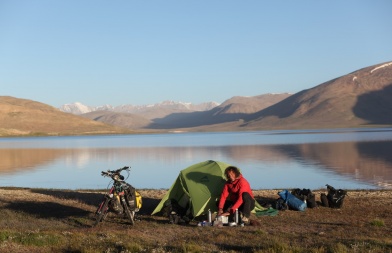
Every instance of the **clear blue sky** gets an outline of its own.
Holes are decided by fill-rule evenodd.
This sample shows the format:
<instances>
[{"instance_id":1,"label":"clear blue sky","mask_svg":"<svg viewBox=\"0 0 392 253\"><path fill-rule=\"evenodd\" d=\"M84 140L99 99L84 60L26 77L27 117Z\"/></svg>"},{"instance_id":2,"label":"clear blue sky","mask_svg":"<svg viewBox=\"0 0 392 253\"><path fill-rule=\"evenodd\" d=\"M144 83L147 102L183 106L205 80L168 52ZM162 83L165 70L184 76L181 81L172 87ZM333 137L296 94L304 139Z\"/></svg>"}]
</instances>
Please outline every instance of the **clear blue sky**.
<instances>
[{"instance_id":1,"label":"clear blue sky","mask_svg":"<svg viewBox=\"0 0 392 253\"><path fill-rule=\"evenodd\" d=\"M392 60L392 0L272 1L250 0L244 1L218 0L194 1L174 0L154 1L65 0L61 1L45 0L0 0L0 94L34 100L58 107L66 103L78 102L94 106L105 104L118 105L124 104L143 105L169 100L197 103L212 101L221 102L234 96L253 96L267 93L298 92L364 67Z\"/></svg>"}]
</instances>

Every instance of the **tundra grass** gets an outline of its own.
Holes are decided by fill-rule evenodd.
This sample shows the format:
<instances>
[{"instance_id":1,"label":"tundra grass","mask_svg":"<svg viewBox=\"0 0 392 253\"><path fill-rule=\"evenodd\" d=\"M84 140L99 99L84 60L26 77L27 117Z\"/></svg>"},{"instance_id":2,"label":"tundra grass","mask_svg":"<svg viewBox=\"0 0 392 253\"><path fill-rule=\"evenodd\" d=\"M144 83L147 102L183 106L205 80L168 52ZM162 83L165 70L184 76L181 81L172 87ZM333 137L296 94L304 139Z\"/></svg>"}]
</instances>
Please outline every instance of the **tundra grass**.
<instances>
[{"instance_id":1,"label":"tundra grass","mask_svg":"<svg viewBox=\"0 0 392 253\"><path fill-rule=\"evenodd\" d=\"M258 252L312 252L316 253L345 252L392 252L392 241L391 232L392 216L390 209L392 202L392 191L362 191L350 192L343 209L335 209L320 207L302 212L288 210L279 212L275 217L252 217L259 221L259 225L240 227L197 227L197 220L187 224L174 225L168 223L168 219L159 215L150 215L166 191L156 190L140 190L143 197L143 207L134 226L121 216L110 214L106 220L93 228L95 208L103 196L100 191L80 191L37 189L0 188L0 252L152 252ZM262 202L267 195L267 191L254 194ZM276 196L273 191L271 196Z\"/></svg>"}]
</instances>

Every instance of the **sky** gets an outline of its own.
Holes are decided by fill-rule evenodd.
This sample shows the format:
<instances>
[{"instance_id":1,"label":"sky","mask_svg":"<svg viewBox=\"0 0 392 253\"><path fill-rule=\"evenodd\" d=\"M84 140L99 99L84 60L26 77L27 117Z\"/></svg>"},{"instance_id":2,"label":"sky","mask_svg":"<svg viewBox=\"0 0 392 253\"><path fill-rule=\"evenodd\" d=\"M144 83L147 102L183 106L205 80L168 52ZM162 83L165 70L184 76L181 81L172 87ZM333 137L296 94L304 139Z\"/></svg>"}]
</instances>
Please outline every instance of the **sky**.
<instances>
[{"instance_id":1,"label":"sky","mask_svg":"<svg viewBox=\"0 0 392 253\"><path fill-rule=\"evenodd\" d=\"M159 1L123 0L70 0L64 1L42 0L0 0L0 96L10 96L37 101L56 107L69 103L79 102L92 106L108 104L115 106L125 104L140 105L153 104L168 100L198 104L213 101L220 103L234 96L255 96L268 93L295 93L362 68L376 64L392 61L392 0L346 0L314 1L208 0L191 1L169 0Z\"/></svg>"}]
</instances>

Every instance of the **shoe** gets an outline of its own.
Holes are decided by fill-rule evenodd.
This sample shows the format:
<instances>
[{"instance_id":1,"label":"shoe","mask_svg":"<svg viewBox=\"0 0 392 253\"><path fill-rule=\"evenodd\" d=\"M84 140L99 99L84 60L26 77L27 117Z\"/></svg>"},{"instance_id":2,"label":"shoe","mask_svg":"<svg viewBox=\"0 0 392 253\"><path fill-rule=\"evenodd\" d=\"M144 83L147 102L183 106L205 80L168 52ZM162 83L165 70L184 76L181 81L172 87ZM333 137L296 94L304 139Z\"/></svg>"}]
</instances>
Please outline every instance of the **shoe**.
<instances>
[{"instance_id":1,"label":"shoe","mask_svg":"<svg viewBox=\"0 0 392 253\"><path fill-rule=\"evenodd\" d=\"M243 218L242 216L242 221L245 225L249 225L250 223L250 219L244 216Z\"/></svg>"},{"instance_id":2,"label":"shoe","mask_svg":"<svg viewBox=\"0 0 392 253\"><path fill-rule=\"evenodd\" d=\"M237 226L237 223L235 222L230 222L229 225L230 227Z\"/></svg>"}]
</instances>

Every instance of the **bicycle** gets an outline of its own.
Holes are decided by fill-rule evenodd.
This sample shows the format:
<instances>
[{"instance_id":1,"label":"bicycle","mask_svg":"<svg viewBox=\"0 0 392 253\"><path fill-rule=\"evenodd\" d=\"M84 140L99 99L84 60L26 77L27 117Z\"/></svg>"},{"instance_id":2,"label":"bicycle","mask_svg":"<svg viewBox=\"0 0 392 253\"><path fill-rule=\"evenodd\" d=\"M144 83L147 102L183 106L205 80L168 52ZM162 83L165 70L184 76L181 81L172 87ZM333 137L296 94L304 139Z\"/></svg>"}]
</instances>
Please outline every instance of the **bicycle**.
<instances>
[{"instance_id":1,"label":"bicycle","mask_svg":"<svg viewBox=\"0 0 392 253\"><path fill-rule=\"evenodd\" d=\"M121 173L124 170L128 172L128 179L129 175L130 167L126 166L116 170L101 171L101 175L105 177L109 177L114 181L110 188L108 192L104 196L102 201L98 207L95 213L95 221L94 226L105 220L109 213L112 212L118 215L125 214L128 219L133 226L135 222L135 214L139 211L141 207L142 201L141 195L136 191L136 189L129 184L125 182L124 177ZM109 185L112 183L110 181Z\"/></svg>"}]
</instances>

